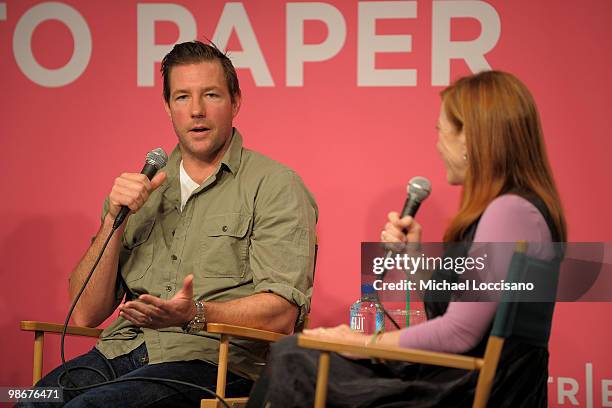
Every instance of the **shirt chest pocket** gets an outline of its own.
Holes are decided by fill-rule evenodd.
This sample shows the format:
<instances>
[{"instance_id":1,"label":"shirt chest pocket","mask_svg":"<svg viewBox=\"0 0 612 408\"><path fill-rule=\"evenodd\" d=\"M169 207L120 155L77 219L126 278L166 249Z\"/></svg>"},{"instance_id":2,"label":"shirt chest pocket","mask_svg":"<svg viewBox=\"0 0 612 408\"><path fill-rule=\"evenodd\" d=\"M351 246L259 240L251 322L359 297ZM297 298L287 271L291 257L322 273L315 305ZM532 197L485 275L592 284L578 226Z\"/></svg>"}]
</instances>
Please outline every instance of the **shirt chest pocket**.
<instances>
[{"instance_id":1,"label":"shirt chest pocket","mask_svg":"<svg viewBox=\"0 0 612 408\"><path fill-rule=\"evenodd\" d=\"M120 261L121 269L121 273L126 283L137 281L143 277L152 264L154 251L154 239L151 239L152 231L156 221L152 219L144 223L138 223L138 225L127 225L123 238L123 243L124 249L122 252Z\"/></svg>"},{"instance_id":2,"label":"shirt chest pocket","mask_svg":"<svg viewBox=\"0 0 612 408\"><path fill-rule=\"evenodd\" d=\"M201 244L201 252L199 262L199 269L205 277L244 277L248 265L250 240L248 234L252 219L251 214L229 213L204 217L203 234Z\"/></svg>"}]
</instances>

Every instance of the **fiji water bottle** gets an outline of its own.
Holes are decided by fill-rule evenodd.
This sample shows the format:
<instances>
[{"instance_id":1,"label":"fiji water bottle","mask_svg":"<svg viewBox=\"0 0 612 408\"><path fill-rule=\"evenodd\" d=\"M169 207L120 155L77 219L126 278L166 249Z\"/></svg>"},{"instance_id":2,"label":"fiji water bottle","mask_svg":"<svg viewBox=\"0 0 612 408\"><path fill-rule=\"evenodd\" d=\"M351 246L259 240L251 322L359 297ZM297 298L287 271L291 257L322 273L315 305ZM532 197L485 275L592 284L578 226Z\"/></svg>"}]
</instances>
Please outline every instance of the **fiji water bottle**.
<instances>
[{"instance_id":1,"label":"fiji water bottle","mask_svg":"<svg viewBox=\"0 0 612 408\"><path fill-rule=\"evenodd\" d=\"M370 334L384 330L384 314L377 300L377 296L376 292L371 284L364 284L361 288L361 298L351 305L350 312L350 326L352 330L366 334Z\"/></svg>"}]
</instances>

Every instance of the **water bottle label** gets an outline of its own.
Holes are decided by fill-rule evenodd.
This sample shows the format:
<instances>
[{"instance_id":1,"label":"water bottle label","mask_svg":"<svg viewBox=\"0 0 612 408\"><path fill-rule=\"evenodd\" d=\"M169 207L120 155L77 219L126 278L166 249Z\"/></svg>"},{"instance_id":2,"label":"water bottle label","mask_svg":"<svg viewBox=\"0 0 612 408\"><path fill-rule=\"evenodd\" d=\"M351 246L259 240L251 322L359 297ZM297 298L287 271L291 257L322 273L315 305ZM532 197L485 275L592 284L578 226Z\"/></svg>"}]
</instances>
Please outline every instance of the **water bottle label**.
<instances>
[{"instance_id":1,"label":"water bottle label","mask_svg":"<svg viewBox=\"0 0 612 408\"><path fill-rule=\"evenodd\" d=\"M364 324L365 320L365 316L357 313L351 315L351 319L350 324L351 329L358 332L364 332L365 330Z\"/></svg>"}]
</instances>

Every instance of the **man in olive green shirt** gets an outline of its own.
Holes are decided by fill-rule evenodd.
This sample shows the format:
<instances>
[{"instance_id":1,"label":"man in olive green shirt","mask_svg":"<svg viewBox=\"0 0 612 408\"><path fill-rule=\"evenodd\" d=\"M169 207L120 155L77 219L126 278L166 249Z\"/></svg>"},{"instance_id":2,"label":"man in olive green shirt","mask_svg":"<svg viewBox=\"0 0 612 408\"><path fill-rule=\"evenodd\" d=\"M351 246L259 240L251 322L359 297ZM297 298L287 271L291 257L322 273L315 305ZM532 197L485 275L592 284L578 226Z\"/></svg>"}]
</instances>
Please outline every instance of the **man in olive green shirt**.
<instances>
[{"instance_id":1,"label":"man in olive green shirt","mask_svg":"<svg viewBox=\"0 0 612 408\"><path fill-rule=\"evenodd\" d=\"M73 320L77 325L96 327L119 307L120 315L104 332L93 351L70 362L74 365L104 366L88 354L114 363L129 359L131 365L125 376L171 377L211 387L214 383L218 344L217 338L201 330L204 322L216 322L246 326L289 334L302 323L309 310L312 292L317 208L312 196L295 173L277 162L244 148L242 137L231 124L240 107L241 97L236 74L230 60L215 47L195 41L176 45L162 62L165 106L179 140L165 168L149 181L143 174L125 173L116 179L104 207L101 227L91 246L70 277L70 295L75 297L110 231L121 206L128 206L133 212L116 231L74 311ZM184 401L186 406L196 403L203 394L144 381L101 386L78 396L66 393L71 406L100 403L127 406L180 405L177 395L193 399ZM265 358L266 345L237 340L231 351L227 393L248 392L249 379L255 378ZM58 374L57 369L41 381L40 385L53 384ZM126 400L131 387L138 387L138 401Z\"/></svg>"}]
</instances>

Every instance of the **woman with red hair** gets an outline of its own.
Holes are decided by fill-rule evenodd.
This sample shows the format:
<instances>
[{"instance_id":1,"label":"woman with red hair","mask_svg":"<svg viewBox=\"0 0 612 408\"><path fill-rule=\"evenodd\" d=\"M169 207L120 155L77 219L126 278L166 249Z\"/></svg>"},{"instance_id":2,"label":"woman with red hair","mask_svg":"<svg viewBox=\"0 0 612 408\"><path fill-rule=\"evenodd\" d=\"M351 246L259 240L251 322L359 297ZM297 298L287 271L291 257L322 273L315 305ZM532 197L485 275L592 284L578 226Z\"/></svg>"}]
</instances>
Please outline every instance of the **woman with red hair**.
<instances>
[{"instance_id":1,"label":"woman with red hair","mask_svg":"<svg viewBox=\"0 0 612 408\"><path fill-rule=\"evenodd\" d=\"M524 84L511 74L497 71L486 71L460 79L441 92L442 103L438 123L438 149L447 170L447 182L463 187L460 208L447 227L443 241L448 244L461 243L465 253L453 255L471 255L472 243L513 242L524 240L529 242L528 256L548 260L562 256L554 251L552 242L565 242L567 233L563 211L546 154L539 116L532 96ZM478 372L406 363L373 363L369 360L355 360L332 354L327 402L328 407L448 407L471 406ZM497 307L496 302L460 302L452 296L445 301L431 301L426 297L424 302L428 318L427 322L374 337L375 343L482 357ZM255 385L251 407L266 401L270 407L307 407L313 405L318 352L297 348L295 337L285 339L273 346L267 375ZM505 343L489 401L490 406L547 407L548 348L510 340ZM397 212L390 212L380 240L391 243L419 243L423 227L410 217L401 218ZM326 339L367 344L371 336L353 332L343 324L337 327L306 330L305 334ZM493 275L505 277L514 246L496 246Z\"/></svg>"}]
</instances>

